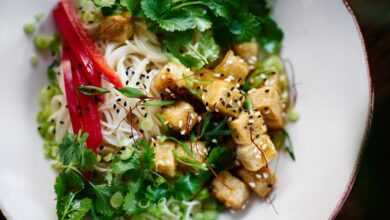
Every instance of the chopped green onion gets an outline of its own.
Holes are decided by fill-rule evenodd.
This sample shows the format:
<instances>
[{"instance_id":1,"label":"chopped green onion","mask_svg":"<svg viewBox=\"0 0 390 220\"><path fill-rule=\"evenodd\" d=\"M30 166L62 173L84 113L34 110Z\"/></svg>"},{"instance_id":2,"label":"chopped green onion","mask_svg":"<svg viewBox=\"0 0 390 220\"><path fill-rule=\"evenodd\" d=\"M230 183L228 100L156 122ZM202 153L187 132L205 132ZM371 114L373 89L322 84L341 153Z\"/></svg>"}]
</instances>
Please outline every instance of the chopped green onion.
<instances>
[{"instance_id":1,"label":"chopped green onion","mask_svg":"<svg viewBox=\"0 0 390 220\"><path fill-rule=\"evenodd\" d=\"M37 66L38 62L38 57L35 55L31 57L30 61L32 66L35 66L33 67Z\"/></svg>"},{"instance_id":2,"label":"chopped green onion","mask_svg":"<svg viewBox=\"0 0 390 220\"><path fill-rule=\"evenodd\" d=\"M295 122L299 120L299 113L292 109L288 111L287 114L287 120L291 122Z\"/></svg>"},{"instance_id":3,"label":"chopped green onion","mask_svg":"<svg viewBox=\"0 0 390 220\"><path fill-rule=\"evenodd\" d=\"M115 193L111 196L110 203L113 208L117 209L122 206L123 200L123 194L122 196L121 192L117 192Z\"/></svg>"},{"instance_id":4,"label":"chopped green onion","mask_svg":"<svg viewBox=\"0 0 390 220\"><path fill-rule=\"evenodd\" d=\"M42 50L48 49L51 45L55 38L54 36L46 35L36 35L34 38L34 44L37 49Z\"/></svg>"},{"instance_id":5,"label":"chopped green onion","mask_svg":"<svg viewBox=\"0 0 390 220\"><path fill-rule=\"evenodd\" d=\"M250 99L246 98L244 102L244 108L247 110L251 110L253 107L252 103Z\"/></svg>"},{"instance_id":6,"label":"chopped green onion","mask_svg":"<svg viewBox=\"0 0 390 220\"><path fill-rule=\"evenodd\" d=\"M173 100L149 100L145 102L145 106L154 107L161 107L171 105L175 103L175 101Z\"/></svg>"},{"instance_id":7,"label":"chopped green onion","mask_svg":"<svg viewBox=\"0 0 390 220\"><path fill-rule=\"evenodd\" d=\"M26 23L23 28L23 29L25 33L25 34L30 35L31 35L36 31L36 27L34 23Z\"/></svg>"},{"instance_id":8,"label":"chopped green onion","mask_svg":"<svg viewBox=\"0 0 390 220\"><path fill-rule=\"evenodd\" d=\"M136 88L130 87L125 87L117 90L125 96L131 98L146 98L146 95L140 90Z\"/></svg>"}]
</instances>

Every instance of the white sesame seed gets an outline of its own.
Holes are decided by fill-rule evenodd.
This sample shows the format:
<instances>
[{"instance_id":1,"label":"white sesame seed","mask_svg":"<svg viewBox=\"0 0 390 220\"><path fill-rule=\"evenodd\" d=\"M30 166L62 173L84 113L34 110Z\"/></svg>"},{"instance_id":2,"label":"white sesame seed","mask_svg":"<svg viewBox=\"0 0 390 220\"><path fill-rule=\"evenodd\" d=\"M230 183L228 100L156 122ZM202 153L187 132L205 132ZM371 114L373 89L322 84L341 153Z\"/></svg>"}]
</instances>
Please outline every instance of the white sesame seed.
<instances>
[{"instance_id":1,"label":"white sesame seed","mask_svg":"<svg viewBox=\"0 0 390 220\"><path fill-rule=\"evenodd\" d=\"M217 139L212 139L212 143L217 143L218 142Z\"/></svg>"},{"instance_id":2,"label":"white sesame seed","mask_svg":"<svg viewBox=\"0 0 390 220\"><path fill-rule=\"evenodd\" d=\"M215 73L214 76L215 77L219 78L220 76L221 78L221 74L217 73Z\"/></svg>"},{"instance_id":3,"label":"white sesame seed","mask_svg":"<svg viewBox=\"0 0 390 220\"><path fill-rule=\"evenodd\" d=\"M254 123L254 119L250 119L249 118L248 123L253 124Z\"/></svg>"},{"instance_id":4,"label":"white sesame seed","mask_svg":"<svg viewBox=\"0 0 390 220\"><path fill-rule=\"evenodd\" d=\"M226 64L230 65L234 63L233 62L231 59L228 59L226 63Z\"/></svg>"},{"instance_id":5,"label":"white sesame seed","mask_svg":"<svg viewBox=\"0 0 390 220\"><path fill-rule=\"evenodd\" d=\"M263 177L266 179L268 179L269 178L269 174L267 173L263 173Z\"/></svg>"},{"instance_id":6,"label":"white sesame seed","mask_svg":"<svg viewBox=\"0 0 390 220\"><path fill-rule=\"evenodd\" d=\"M183 121L181 120L179 120L178 125L179 128L182 128L183 126Z\"/></svg>"},{"instance_id":7,"label":"white sesame seed","mask_svg":"<svg viewBox=\"0 0 390 220\"><path fill-rule=\"evenodd\" d=\"M251 188L255 188L256 184L253 182L249 182L248 184Z\"/></svg>"},{"instance_id":8,"label":"white sesame seed","mask_svg":"<svg viewBox=\"0 0 390 220\"><path fill-rule=\"evenodd\" d=\"M262 179L262 175L261 174L257 174L254 176L258 179Z\"/></svg>"},{"instance_id":9,"label":"white sesame seed","mask_svg":"<svg viewBox=\"0 0 390 220\"><path fill-rule=\"evenodd\" d=\"M181 130L180 133L182 135L184 135L186 132L186 130Z\"/></svg>"},{"instance_id":10,"label":"white sesame seed","mask_svg":"<svg viewBox=\"0 0 390 220\"><path fill-rule=\"evenodd\" d=\"M199 122L203 119L201 118L203 117L199 116L197 118Z\"/></svg>"}]
</instances>

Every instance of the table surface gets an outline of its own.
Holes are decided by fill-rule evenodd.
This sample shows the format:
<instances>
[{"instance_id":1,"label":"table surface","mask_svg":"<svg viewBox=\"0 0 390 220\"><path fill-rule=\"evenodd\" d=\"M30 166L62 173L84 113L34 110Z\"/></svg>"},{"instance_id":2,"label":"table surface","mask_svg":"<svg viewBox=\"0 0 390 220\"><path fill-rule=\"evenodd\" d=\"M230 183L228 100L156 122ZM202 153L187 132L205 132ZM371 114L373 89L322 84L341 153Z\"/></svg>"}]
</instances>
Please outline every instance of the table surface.
<instances>
[{"instance_id":1,"label":"table surface","mask_svg":"<svg viewBox=\"0 0 390 220\"><path fill-rule=\"evenodd\" d=\"M371 219L387 215L387 198L390 193L390 173L388 169L389 165L387 159L390 154L390 147L388 147L387 137L389 130L385 126L390 123L390 89L390 0L377 0L373 1L359 0L348 0L357 18L365 40L369 61L371 75L375 92L374 112L371 130L366 141L360 169L355 184L351 193L340 213L335 220L356 220ZM0 214L0 219L5 219Z\"/></svg>"}]
</instances>

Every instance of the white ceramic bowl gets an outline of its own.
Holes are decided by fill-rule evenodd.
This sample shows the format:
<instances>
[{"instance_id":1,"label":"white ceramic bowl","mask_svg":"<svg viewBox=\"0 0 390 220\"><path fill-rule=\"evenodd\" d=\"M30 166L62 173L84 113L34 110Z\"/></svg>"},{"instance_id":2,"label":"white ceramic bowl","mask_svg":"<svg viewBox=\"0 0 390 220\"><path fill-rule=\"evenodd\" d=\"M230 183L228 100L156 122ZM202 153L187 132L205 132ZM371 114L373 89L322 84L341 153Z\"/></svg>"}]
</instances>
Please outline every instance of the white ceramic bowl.
<instances>
[{"instance_id":1,"label":"white ceramic bowl","mask_svg":"<svg viewBox=\"0 0 390 220\"><path fill-rule=\"evenodd\" d=\"M222 218L263 219L286 219L315 220L331 218L344 199L349 190L354 176L361 147L371 110L371 96L370 81L364 49L357 27L352 17L341 0L298 0L294 1L276 1L275 16L285 33L283 57L290 60L294 67L299 95L297 109L301 116L299 122L288 127L296 150L297 161L293 162L285 156L281 157L277 172L279 178L274 205L278 213L277 215L269 203L252 202L244 213L237 215L226 214ZM9 220L55 220L55 197L53 189L55 175L43 155L42 142L36 130L35 116L37 111L38 90L46 83L44 64L35 69L30 66L29 60L34 52L29 39L23 34L22 27L24 23L31 20L36 13L41 12L48 14L55 0L2 0L0 10L0 64L1 68L0 95L2 102L0 110L1 157L0 162L0 207Z\"/></svg>"}]
</instances>

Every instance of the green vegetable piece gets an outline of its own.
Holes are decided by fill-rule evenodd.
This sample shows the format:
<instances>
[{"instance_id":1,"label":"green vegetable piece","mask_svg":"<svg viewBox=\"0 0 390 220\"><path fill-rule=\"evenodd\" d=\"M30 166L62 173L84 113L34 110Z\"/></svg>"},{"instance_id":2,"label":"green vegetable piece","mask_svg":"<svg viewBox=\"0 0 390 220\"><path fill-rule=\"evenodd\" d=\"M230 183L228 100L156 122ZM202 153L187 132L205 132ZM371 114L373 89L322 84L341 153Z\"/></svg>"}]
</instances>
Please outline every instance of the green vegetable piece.
<instances>
[{"instance_id":1,"label":"green vegetable piece","mask_svg":"<svg viewBox=\"0 0 390 220\"><path fill-rule=\"evenodd\" d=\"M55 38L54 36L39 34L41 35L36 35L33 40L35 47L39 50L44 50L49 49L49 48L54 40L55 40Z\"/></svg>"},{"instance_id":2,"label":"green vegetable piece","mask_svg":"<svg viewBox=\"0 0 390 220\"><path fill-rule=\"evenodd\" d=\"M141 187L141 182L137 181L139 182L132 182L129 184L128 191L124 199L123 204L123 210L129 215L131 215L138 212L139 210L138 202L137 199L136 194L140 189L142 186Z\"/></svg>"},{"instance_id":3,"label":"green vegetable piece","mask_svg":"<svg viewBox=\"0 0 390 220\"><path fill-rule=\"evenodd\" d=\"M113 208L112 208L110 203L111 193L111 189L106 185L93 185L92 183L92 190L93 190L95 194L95 198L93 202L96 209L96 212L104 216L109 217L113 216L114 212Z\"/></svg>"},{"instance_id":4,"label":"green vegetable piece","mask_svg":"<svg viewBox=\"0 0 390 220\"><path fill-rule=\"evenodd\" d=\"M45 14L43 13L39 13L34 16L36 22L38 22L38 23L42 21L45 16Z\"/></svg>"},{"instance_id":5,"label":"green vegetable piece","mask_svg":"<svg viewBox=\"0 0 390 220\"><path fill-rule=\"evenodd\" d=\"M245 98L244 104L244 108L247 110L252 110L253 108L253 106L251 100L247 98L246 100Z\"/></svg>"},{"instance_id":6,"label":"green vegetable piece","mask_svg":"<svg viewBox=\"0 0 390 220\"><path fill-rule=\"evenodd\" d=\"M136 88L129 87L125 87L117 90L125 96L131 98L147 98L145 94L140 90Z\"/></svg>"},{"instance_id":7,"label":"green vegetable piece","mask_svg":"<svg viewBox=\"0 0 390 220\"><path fill-rule=\"evenodd\" d=\"M109 90L104 88L88 85L82 85L79 87L79 91L83 94L89 96L93 96L100 95L104 94L109 93Z\"/></svg>"},{"instance_id":8,"label":"green vegetable piece","mask_svg":"<svg viewBox=\"0 0 390 220\"><path fill-rule=\"evenodd\" d=\"M110 203L113 208L118 209L123 203L124 198L123 197L121 193L122 192L117 192L115 193L111 196Z\"/></svg>"},{"instance_id":9,"label":"green vegetable piece","mask_svg":"<svg viewBox=\"0 0 390 220\"><path fill-rule=\"evenodd\" d=\"M299 120L299 113L292 109L288 111L287 114L287 120L291 122L295 122Z\"/></svg>"},{"instance_id":10,"label":"green vegetable piece","mask_svg":"<svg viewBox=\"0 0 390 220\"><path fill-rule=\"evenodd\" d=\"M96 6L103 7L109 7L113 6L116 2L115 0L93 0L93 2L94 2Z\"/></svg>"},{"instance_id":11,"label":"green vegetable piece","mask_svg":"<svg viewBox=\"0 0 390 220\"><path fill-rule=\"evenodd\" d=\"M23 26L23 31L24 29L25 34L30 35L31 35L36 31L36 27L34 23L28 23Z\"/></svg>"},{"instance_id":12,"label":"green vegetable piece","mask_svg":"<svg viewBox=\"0 0 390 220\"><path fill-rule=\"evenodd\" d=\"M31 57L30 60L32 66L36 67L38 64L38 57L35 55Z\"/></svg>"}]
</instances>

